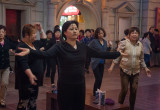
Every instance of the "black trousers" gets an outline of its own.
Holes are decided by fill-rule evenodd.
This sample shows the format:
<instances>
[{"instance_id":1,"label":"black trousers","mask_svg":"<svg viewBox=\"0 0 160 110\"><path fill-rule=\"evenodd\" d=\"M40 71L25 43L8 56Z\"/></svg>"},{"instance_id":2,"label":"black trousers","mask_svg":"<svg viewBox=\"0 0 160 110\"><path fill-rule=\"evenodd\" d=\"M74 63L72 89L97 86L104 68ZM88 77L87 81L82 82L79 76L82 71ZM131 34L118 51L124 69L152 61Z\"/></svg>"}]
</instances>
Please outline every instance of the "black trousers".
<instances>
[{"instance_id":1,"label":"black trousers","mask_svg":"<svg viewBox=\"0 0 160 110\"><path fill-rule=\"evenodd\" d=\"M130 106L130 110L134 110L135 100L136 102L136 96L138 85L139 73L138 73L134 75L129 75L123 72L121 68L120 71L121 85L121 90L119 96L118 102L121 104L123 104L125 99L125 97L128 91L128 86L130 83L130 94L129 98Z\"/></svg>"},{"instance_id":2,"label":"black trousers","mask_svg":"<svg viewBox=\"0 0 160 110\"><path fill-rule=\"evenodd\" d=\"M46 76L50 76L51 78L51 84L55 83L54 82L56 70L56 59L47 59L47 69Z\"/></svg>"},{"instance_id":3,"label":"black trousers","mask_svg":"<svg viewBox=\"0 0 160 110\"><path fill-rule=\"evenodd\" d=\"M95 97L95 91L97 91L97 89L100 89L102 82L104 70L104 64L98 64L97 66L93 71L95 79L95 81L93 90L93 94Z\"/></svg>"},{"instance_id":4,"label":"black trousers","mask_svg":"<svg viewBox=\"0 0 160 110\"><path fill-rule=\"evenodd\" d=\"M71 84L59 83L58 81L58 97L57 95L58 100L58 104L59 110L84 110L85 104L85 83L79 84Z\"/></svg>"},{"instance_id":5,"label":"black trousers","mask_svg":"<svg viewBox=\"0 0 160 110\"><path fill-rule=\"evenodd\" d=\"M86 58L85 66L85 70L86 68L88 70L90 65L91 59L88 55Z\"/></svg>"},{"instance_id":6,"label":"black trousers","mask_svg":"<svg viewBox=\"0 0 160 110\"><path fill-rule=\"evenodd\" d=\"M38 96L38 86L34 86L32 85L28 88L19 89L19 100L17 108L17 110L36 110L36 100Z\"/></svg>"}]
</instances>

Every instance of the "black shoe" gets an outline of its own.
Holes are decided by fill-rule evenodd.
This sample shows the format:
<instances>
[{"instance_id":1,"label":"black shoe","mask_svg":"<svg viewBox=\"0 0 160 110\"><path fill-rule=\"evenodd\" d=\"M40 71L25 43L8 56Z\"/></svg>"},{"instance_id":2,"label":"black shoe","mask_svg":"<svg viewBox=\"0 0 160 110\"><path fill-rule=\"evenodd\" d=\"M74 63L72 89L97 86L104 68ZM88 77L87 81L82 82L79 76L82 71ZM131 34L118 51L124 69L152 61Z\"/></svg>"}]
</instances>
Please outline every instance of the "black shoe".
<instances>
[{"instance_id":1,"label":"black shoe","mask_svg":"<svg viewBox=\"0 0 160 110\"><path fill-rule=\"evenodd\" d=\"M5 101L1 101L0 104L1 107L6 108L6 106Z\"/></svg>"}]
</instances>

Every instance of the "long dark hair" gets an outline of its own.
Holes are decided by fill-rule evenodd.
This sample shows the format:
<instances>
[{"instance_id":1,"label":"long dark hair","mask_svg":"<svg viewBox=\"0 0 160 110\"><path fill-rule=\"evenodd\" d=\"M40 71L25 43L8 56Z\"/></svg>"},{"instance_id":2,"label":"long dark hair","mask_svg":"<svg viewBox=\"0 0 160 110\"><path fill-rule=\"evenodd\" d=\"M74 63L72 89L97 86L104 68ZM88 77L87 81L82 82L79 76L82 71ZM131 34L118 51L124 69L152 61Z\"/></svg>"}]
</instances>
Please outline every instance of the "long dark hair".
<instances>
[{"instance_id":1,"label":"long dark hair","mask_svg":"<svg viewBox=\"0 0 160 110\"><path fill-rule=\"evenodd\" d=\"M67 31L68 27L72 24L76 24L77 28L78 28L79 25L77 21L68 21L64 23L62 27L62 38L63 36L66 40L67 39L64 33L65 32Z\"/></svg>"}]
</instances>

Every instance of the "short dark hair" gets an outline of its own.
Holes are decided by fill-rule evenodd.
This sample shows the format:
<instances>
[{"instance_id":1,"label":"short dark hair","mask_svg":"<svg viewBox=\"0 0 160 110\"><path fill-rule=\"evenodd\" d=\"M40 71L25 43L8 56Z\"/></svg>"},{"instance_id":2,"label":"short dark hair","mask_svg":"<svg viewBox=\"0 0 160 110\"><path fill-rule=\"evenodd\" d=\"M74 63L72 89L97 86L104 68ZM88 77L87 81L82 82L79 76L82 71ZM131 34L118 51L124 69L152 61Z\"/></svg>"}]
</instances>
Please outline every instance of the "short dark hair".
<instances>
[{"instance_id":1,"label":"short dark hair","mask_svg":"<svg viewBox=\"0 0 160 110\"><path fill-rule=\"evenodd\" d=\"M64 33L65 32L67 31L68 27L72 24L76 24L76 25L78 29L79 25L77 21L67 21L63 24L62 29L62 38L63 36L66 40L66 37Z\"/></svg>"},{"instance_id":2,"label":"short dark hair","mask_svg":"<svg viewBox=\"0 0 160 110\"><path fill-rule=\"evenodd\" d=\"M26 24L23 26L22 33L22 37L25 37L26 34L30 36L31 36L32 32L33 32L34 29L35 31L35 27L31 24Z\"/></svg>"},{"instance_id":3,"label":"short dark hair","mask_svg":"<svg viewBox=\"0 0 160 110\"><path fill-rule=\"evenodd\" d=\"M56 33L58 30L60 33L60 29L56 28L58 29L54 29L54 33Z\"/></svg>"},{"instance_id":4,"label":"short dark hair","mask_svg":"<svg viewBox=\"0 0 160 110\"><path fill-rule=\"evenodd\" d=\"M84 30L80 30L79 32L81 32L84 36Z\"/></svg>"},{"instance_id":5,"label":"short dark hair","mask_svg":"<svg viewBox=\"0 0 160 110\"><path fill-rule=\"evenodd\" d=\"M125 29L124 32L124 33L127 37L129 33L129 29Z\"/></svg>"},{"instance_id":6,"label":"short dark hair","mask_svg":"<svg viewBox=\"0 0 160 110\"><path fill-rule=\"evenodd\" d=\"M153 26L152 26L148 29L150 30L155 27Z\"/></svg>"},{"instance_id":7,"label":"short dark hair","mask_svg":"<svg viewBox=\"0 0 160 110\"><path fill-rule=\"evenodd\" d=\"M104 37L106 37L106 33L104 29L102 27L98 27L95 31L95 38L98 39L98 35L100 32L100 30L102 30L104 34Z\"/></svg>"},{"instance_id":8,"label":"short dark hair","mask_svg":"<svg viewBox=\"0 0 160 110\"><path fill-rule=\"evenodd\" d=\"M154 31L159 32L159 30L158 29L154 29Z\"/></svg>"},{"instance_id":9,"label":"short dark hair","mask_svg":"<svg viewBox=\"0 0 160 110\"><path fill-rule=\"evenodd\" d=\"M93 32L94 32L94 29L89 29Z\"/></svg>"},{"instance_id":10,"label":"short dark hair","mask_svg":"<svg viewBox=\"0 0 160 110\"><path fill-rule=\"evenodd\" d=\"M54 30L57 29L59 29L59 25L55 25Z\"/></svg>"},{"instance_id":11,"label":"short dark hair","mask_svg":"<svg viewBox=\"0 0 160 110\"><path fill-rule=\"evenodd\" d=\"M46 33L47 36L50 32L52 35L52 31L51 30L47 30Z\"/></svg>"},{"instance_id":12,"label":"short dark hair","mask_svg":"<svg viewBox=\"0 0 160 110\"><path fill-rule=\"evenodd\" d=\"M0 31L2 28L5 32L6 31L6 27L4 25L0 25Z\"/></svg>"},{"instance_id":13,"label":"short dark hair","mask_svg":"<svg viewBox=\"0 0 160 110\"><path fill-rule=\"evenodd\" d=\"M86 29L85 32L86 34L86 32L90 32L91 34L91 30L90 29Z\"/></svg>"},{"instance_id":14,"label":"short dark hair","mask_svg":"<svg viewBox=\"0 0 160 110\"><path fill-rule=\"evenodd\" d=\"M129 35L133 32L135 31L139 33L137 34L140 34L140 31L138 27L131 27L129 30Z\"/></svg>"}]
</instances>

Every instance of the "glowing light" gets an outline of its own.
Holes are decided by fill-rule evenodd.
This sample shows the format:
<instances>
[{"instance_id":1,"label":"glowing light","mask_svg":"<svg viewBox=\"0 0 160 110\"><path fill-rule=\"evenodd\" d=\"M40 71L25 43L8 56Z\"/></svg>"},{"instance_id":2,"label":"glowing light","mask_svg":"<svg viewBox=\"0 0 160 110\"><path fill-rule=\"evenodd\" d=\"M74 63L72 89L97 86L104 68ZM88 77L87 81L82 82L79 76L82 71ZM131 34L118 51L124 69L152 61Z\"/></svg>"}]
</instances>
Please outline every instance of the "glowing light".
<instances>
[{"instance_id":1,"label":"glowing light","mask_svg":"<svg viewBox=\"0 0 160 110\"><path fill-rule=\"evenodd\" d=\"M79 10L74 6L70 5L72 6L67 7L64 11L62 15L63 16L74 15L78 15L79 14Z\"/></svg>"}]
</instances>

